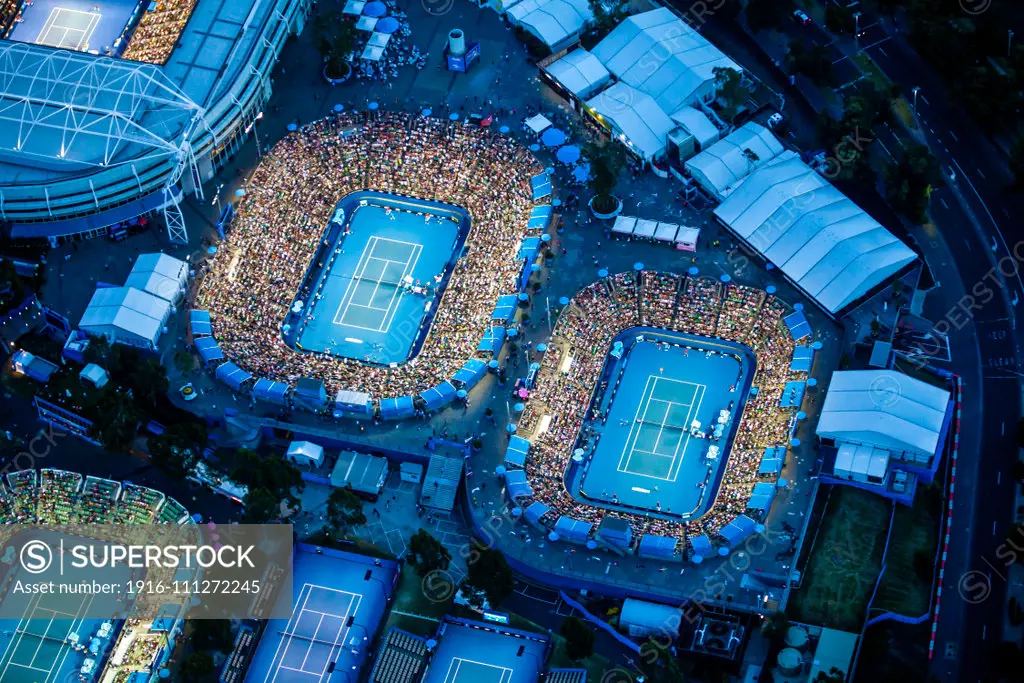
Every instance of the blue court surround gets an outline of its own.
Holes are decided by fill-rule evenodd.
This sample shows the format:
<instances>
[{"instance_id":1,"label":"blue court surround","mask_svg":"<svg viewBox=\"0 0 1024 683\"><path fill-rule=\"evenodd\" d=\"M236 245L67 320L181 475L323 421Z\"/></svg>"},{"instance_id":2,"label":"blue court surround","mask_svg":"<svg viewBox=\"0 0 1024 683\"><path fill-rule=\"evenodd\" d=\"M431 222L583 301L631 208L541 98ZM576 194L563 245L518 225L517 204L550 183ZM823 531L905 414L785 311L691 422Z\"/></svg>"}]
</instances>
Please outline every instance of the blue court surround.
<instances>
[{"instance_id":1,"label":"blue court surround","mask_svg":"<svg viewBox=\"0 0 1024 683\"><path fill-rule=\"evenodd\" d=\"M283 338L291 347L301 352L324 353L376 365L402 364L415 357L423 343L470 229L468 212L452 205L376 192L358 192L346 196L336 205L334 217L344 216L339 223L331 220L295 299L305 305L300 314L290 312L283 323L288 326ZM407 277L426 288L416 293L397 284Z\"/></svg>"},{"instance_id":2,"label":"blue court surround","mask_svg":"<svg viewBox=\"0 0 1024 683\"><path fill-rule=\"evenodd\" d=\"M614 338L626 347L620 359L608 355L599 382L607 382L607 388L590 408L599 408L605 416L604 425L597 421L595 438L576 444L589 452L581 464L571 464L566 476L568 491L580 501L606 508L632 511L670 520L692 520L704 514L715 497L753 378L757 360L747 347L732 342L650 328L632 328ZM690 436L691 421L698 420L704 433L715 424L720 412L732 403L732 417L721 439L716 441ZM720 452L716 462L707 463L705 457L711 444L719 446Z\"/></svg>"},{"instance_id":3,"label":"blue court surround","mask_svg":"<svg viewBox=\"0 0 1024 683\"><path fill-rule=\"evenodd\" d=\"M438 644L427 669L421 679L422 683L534 683L541 674L550 642L547 636L482 622L446 616L442 623L437 636Z\"/></svg>"},{"instance_id":4,"label":"blue court surround","mask_svg":"<svg viewBox=\"0 0 1024 683\"><path fill-rule=\"evenodd\" d=\"M106 49L112 49L112 56L119 56L124 50L128 42L122 39L116 47L115 42L134 29L141 14L140 6L149 4L147 0L36 0L23 11L23 21L15 24L7 39L19 42L35 44L54 9L70 10L68 24L80 24L70 15L81 13L94 13L97 5L99 18L94 27L88 45L88 50L104 54Z\"/></svg>"}]
</instances>

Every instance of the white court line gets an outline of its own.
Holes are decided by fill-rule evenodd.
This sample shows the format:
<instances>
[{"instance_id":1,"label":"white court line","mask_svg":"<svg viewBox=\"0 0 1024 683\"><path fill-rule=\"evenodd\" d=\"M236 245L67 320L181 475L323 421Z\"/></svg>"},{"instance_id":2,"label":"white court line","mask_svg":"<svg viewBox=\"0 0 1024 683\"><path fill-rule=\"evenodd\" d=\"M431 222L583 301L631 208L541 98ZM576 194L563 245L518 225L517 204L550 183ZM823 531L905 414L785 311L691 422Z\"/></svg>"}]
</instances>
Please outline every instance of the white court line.
<instances>
[{"instance_id":1,"label":"white court line","mask_svg":"<svg viewBox=\"0 0 1024 683\"><path fill-rule=\"evenodd\" d=\"M375 236L370 236L356 264L356 272L365 272L368 260L372 258L372 252L378 238ZM358 278L353 276L349 281L332 321L335 324L342 324L338 321L344 319L344 314L342 310L346 303L351 298L350 293ZM326 275L329 279L330 274Z\"/></svg>"},{"instance_id":2,"label":"white court line","mask_svg":"<svg viewBox=\"0 0 1024 683\"><path fill-rule=\"evenodd\" d=\"M49 670L34 666L39 651L47 637L55 639L47 634L55 621L52 616L42 636L28 632L24 627L26 622L37 619L36 614L40 612L49 612L55 614L54 610L37 607L41 601L41 594L35 598L35 605L30 601L29 605L33 607L29 617L23 618L19 623L17 640L12 639L4 653L4 657L10 654L0 677L0 681L5 678L10 667L14 667L47 673L42 683L47 683L60 672L71 650L67 645L62 643L58 652L64 652L60 662L52 662ZM26 635L30 635L38 639L39 643L28 665L13 662L13 658ZM73 632L81 622L80 616L88 611L88 607L94 601L95 597L91 596L87 598L82 598L70 628L67 633ZM70 616L71 613L59 612Z\"/></svg>"},{"instance_id":3,"label":"white court line","mask_svg":"<svg viewBox=\"0 0 1024 683\"><path fill-rule=\"evenodd\" d=\"M386 329L385 323L387 316L379 323L377 328L373 328L350 324L346 320L350 309L353 305L365 308L372 308L367 304L353 304L355 293L354 286L361 281L375 282L374 291L370 294L368 304L372 304L381 285L388 266L393 263L403 263L403 278L414 267L422 250L422 245L394 239L371 236L368 241L358 262L356 271L351 278L337 310L332 321L335 325L345 325L364 330L380 332ZM374 256L378 245L383 242L411 247L404 261ZM384 261L379 280L364 276L371 261ZM404 294L397 286L385 310L391 310L396 297Z\"/></svg>"},{"instance_id":4,"label":"white court line","mask_svg":"<svg viewBox=\"0 0 1024 683\"><path fill-rule=\"evenodd\" d=\"M480 661L455 656L451 661L444 681L447 683L457 683L458 675L462 663L465 662L494 669L498 669L502 672L498 683L505 681L505 675L508 674L510 681L515 669L502 666L495 665ZM452 676L452 666L457 664L454 676Z\"/></svg>"},{"instance_id":5,"label":"white court line","mask_svg":"<svg viewBox=\"0 0 1024 683\"><path fill-rule=\"evenodd\" d=\"M322 681L330 662L334 659L335 653L344 647L344 639L339 643L339 638L344 633L346 637L350 630L346 625L350 616L357 614L364 595L314 584L304 584L299 594L300 599L305 592L301 605L297 604L286 626L287 642L285 637L281 638L265 680L276 681L280 670L292 671L316 677ZM305 663L315 643L293 635L304 613L321 614L321 619L311 640L315 640L324 616L332 616L341 620L342 626L338 629L331 652L320 673L304 670ZM343 615L323 612L307 609L306 605L312 593L313 589L350 596ZM301 669L283 665L283 661L292 644L297 640L304 644L306 649ZM284 645L284 651L280 650Z\"/></svg>"},{"instance_id":6,"label":"white court line","mask_svg":"<svg viewBox=\"0 0 1024 683\"><path fill-rule=\"evenodd\" d=\"M638 421L641 407L644 407L645 411L649 401L645 403L644 399L647 395L648 389L655 376L649 375L641 395L641 400L637 405L626 446L628 446L631 440L635 442L634 428ZM629 456L627 457L627 451L624 446L617 468L618 472L628 471L629 460L632 456L632 449L629 450ZM626 457L626 461L623 465L623 457Z\"/></svg>"},{"instance_id":7,"label":"white court line","mask_svg":"<svg viewBox=\"0 0 1024 683\"><path fill-rule=\"evenodd\" d=\"M673 458L673 462L669 467L668 476L660 477L647 473L632 471L629 467L633 454L637 452L652 452L634 448L639 437L641 426L637 419L641 407L644 407L644 419L652 401L669 404L663 419L653 448L657 448L662 434L666 425L669 412L674 405L686 405L688 409L687 422L693 410L693 400L696 396L699 388L705 386L682 380L678 380L650 375L646 384L631 427L629 437L620 456L618 471L638 476L642 476L663 481L675 481L671 476L673 469L677 469L675 459L679 454L679 445L685 442L682 438L677 445L672 455L658 454ZM677 402L654 397L658 381L662 381L694 387L694 391L690 398L690 403ZM684 423L683 429L686 445L689 440L689 434ZM626 456L625 466L622 466L622 456ZM650 386L653 379L654 387ZM651 388L648 396L648 387Z\"/></svg>"},{"instance_id":8,"label":"white court line","mask_svg":"<svg viewBox=\"0 0 1024 683\"><path fill-rule=\"evenodd\" d=\"M37 44L81 50L91 37L101 16L97 13L58 7L53 7L36 40ZM76 26L56 25L58 17L63 19L65 14L70 15L88 15L88 21L85 27L81 28ZM81 34L78 39L77 44L65 43L68 36L73 33ZM64 31L59 40L54 40L51 35L58 31Z\"/></svg>"},{"instance_id":9,"label":"white court line","mask_svg":"<svg viewBox=\"0 0 1024 683\"><path fill-rule=\"evenodd\" d=\"M689 430L684 430L684 435L685 439L680 441L682 448L675 452L680 454L678 460L673 462L676 474L672 475L672 468L670 468L671 481L676 482L678 477L688 444L691 437ZM691 403L687 416L685 424L689 425L692 417L698 414L706 392L706 385L697 385L700 393L700 397L695 407Z\"/></svg>"},{"instance_id":10,"label":"white court line","mask_svg":"<svg viewBox=\"0 0 1024 683\"><path fill-rule=\"evenodd\" d=\"M390 326L398 312L399 304L405 292L397 287L388 306L387 312L381 323L381 329L378 331L384 331L390 329ZM403 271L401 279L403 279L414 271L422 252L422 245L415 245L412 255ZM397 295L398 303L394 302Z\"/></svg>"}]
</instances>

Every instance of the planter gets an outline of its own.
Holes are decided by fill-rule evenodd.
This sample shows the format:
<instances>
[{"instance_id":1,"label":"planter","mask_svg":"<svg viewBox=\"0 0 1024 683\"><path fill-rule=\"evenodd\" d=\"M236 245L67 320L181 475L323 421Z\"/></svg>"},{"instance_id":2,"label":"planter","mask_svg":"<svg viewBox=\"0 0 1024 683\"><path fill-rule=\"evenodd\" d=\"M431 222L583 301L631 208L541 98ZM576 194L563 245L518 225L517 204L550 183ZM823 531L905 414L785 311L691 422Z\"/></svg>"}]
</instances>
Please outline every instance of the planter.
<instances>
[{"instance_id":1,"label":"planter","mask_svg":"<svg viewBox=\"0 0 1024 683\"><path fill-rule=\"evenodd\" d=\"M347 81L352 76L352 69L351 65L346 64L347 71L342 76L334 77L328 74L327 65L325 64L322 70L322 75L327 82L333 86L341 84Z\"/></svg>"},{"instance_id":2,"label":"planter","mask_svg":"<svg viewBox=\"0 0 1024 683\"><path fill-rule=\"evenodd\" d=\"M593 205L595 197L588 202L589 208L594 216L599 219L611 219L617 217L621 212L623 208L623 204L621 200L615 197L617 204L613 211L606 213L600 213L594 209Z\"/></svg>"}]
</instances>

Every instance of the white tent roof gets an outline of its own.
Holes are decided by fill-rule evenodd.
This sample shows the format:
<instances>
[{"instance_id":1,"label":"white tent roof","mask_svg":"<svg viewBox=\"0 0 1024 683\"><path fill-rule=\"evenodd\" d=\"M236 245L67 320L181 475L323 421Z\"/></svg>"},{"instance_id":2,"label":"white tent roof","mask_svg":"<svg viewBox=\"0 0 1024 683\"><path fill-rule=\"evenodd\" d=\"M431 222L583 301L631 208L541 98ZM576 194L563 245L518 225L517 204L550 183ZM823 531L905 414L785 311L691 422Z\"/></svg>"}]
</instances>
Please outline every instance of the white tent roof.
<instances>
[{"instance_id":1,"label":"white tent roof","mask_svg":"<svg viewBox=\"0 0 1024 683\"><path fill-rule=\"evenodd\" d=\"M700 234L700 229L696 227L681 226L678 231L676 237L676 242L686 244L696 244Z\"/></svg>"},{"instance_id":2,"label":"white tent roof","mask_svg":"<svg viewBox=\"0 0 1024 683\"><path fill-rule=\"evenodd\" d=\"M603 118L611 122L629 145L645 159L649 160L659 155L665 149L667 135L675 127L675 123L671 120L650 96L620 81L590 99L586 104Z\"/></svg>"},{"instance_id":3,"label":"white tent roof","mask_svg":"<svg viewBox=\"0 0 1024 683\"><path fill-rule=\"evenodd\" d=\"M98 388L102 388L107 383L109 379L108 373L101 367L94 363L88 363L79 374L81 378L89 380L92 384Z\"/></svg>"},{"instance_id":4,"label":"white tent roof","mask_svg":"<svg viewBox=\"0 0 1024 683\"><path fill-rule=\"evenodd\" d=\"M950 399L949 392L898 372L886 370L835 371L828 387L817 428L817 435L838 441L876 447L895 453L908 451L928 455L934 454L938 446Z\"/></svg>"},{"instance_id":5,"label":"white tent roof","mask_svg":"<svg viewBox=\"0 0 1024 683\"><path fill-rule=\"evenodd\" d=\"M184 289L187 279L188 267L185 262L163 253L146 253L138 257L124 285L145 291L168 301L175 302Z\"/></svg>"},{"instance_id":6,"label":"white tent roof","mask_svg":"<svg viewBox=\"0 0 1024 683\"><path fill-rule=\"evenodd\" d=\"M318 462L322 460L324 451L323 447L308 441L292 441L286 453L288 458L297 457L304 458Z\"/></svg>"},{"instance_id":7,"label":"white tent roof","mask_svg":"<svg viewBox=\"0 0 1024 683\"><path fill-rule=\"evenodd\" d=\"M525 120L525 125L533 131L534 133L539 134L548 128L552 126L551 121L541 114L537 114Z\"/></svg>"},{"instance_id":8,"label":"white tent roof","mask_svg":"<svg viewBox=\"0 0 1024 683\"><path fill-rule=\"evenodd\" d=\"M843 444L838 450L834 468L837 474L842 473L858 474L883 480L886 475L890 458L889 452L869 446L861 446L850 444Z\"/></svg>"},{"instance_id":9,"label":"white tent roof","mask_svg":"<svg viewBox=\"0 0 1024 683\"><path fill-rule=\"evenodd\" d=\"M660 241L672 242L675 241L676 236L679 226L675 224L659 222L655 233L655 238Z\"/></svg>"},{"instance_id":10,"label":"white tent roof","mask_svg":"<svg viewBox=\"0 0 1024 683\"><path fill-rule=\"evenodd\" d=\"M749 176L714 212L717 218L771 262L778 266L787 277L828 311L835 313L851 304L916 259L915 253L798 158L789 158L762 167Z\"/></svg>"},{"instance_id":11,"label":"white tent roof","mask_svg":"<svg viewBox=\"0 0 1024 683\"><path fill-rule=\"evenodd\" d=\"M595 92L608 83L611 77L609 72L597 58L585 49L579 48L546 67L546 71L563 86L579 98L587 99Z\"/></svg>"},{"instance_id":12,"label":"white tent roof","mask_svg":"<svg viewBox=\"0 0 1024 683\"><path fill-rule=\"evenodd\" d=\"M593 16L588 0L522 0L507 10L506 14L513 23L521 25L553 49L566 39L579 33L586 23L592 20Z\"/></svg>"},{"instance_id":13,"label":"white tent roof","mask_svg":"<svg viewBox=\"0 0 1024 683\"><path fill-rule=\"evenodd\" d=\"M633 234L638 236L651 238L654 237L657 227L657 221L646 219L637 219L635 228Z\"/></svg>"},{"instance_id":14,"label":"white tent roof","mask_svg":"<svg viewBox=\"0 0 1024 683\"><path fill-rule=\"evenodd\" d=\"M720 200L724 199L737 184L755 170L774 159L784 151L783 146L768 129L754 122L750 122L685 162L685 167L705 190Z\"/></svg>"},{"instance_id":15,"label":"white tent roof","mask_svg":"<svg viewBox=\"0 0 1024 683\"><path fill-rule=\"evenodd\" d=\"M612 228L612 232L623 234L632 234L636 226L637 220L635 217L629 217L620 214L616 218Z\"/></svg>"},{"instance_id":16,"label":"white tent roof","mask_svg":"<svg viewBox=\"0 0 1024 683\"><path fill-rule=\"evenodd\" d=\"M698 97L703 86L714 79L714 68L729 68L742 72L740 67L666 7L628 17L597 45L592 51L608 70L622 81L654 98L664 112L675 112Z\"/></svg>"},{"instance_id":17,"label":"white tent roof","mask_svg":"<svg viewBox=\"0 0 1024 683\"><path fill-rule=\"evenodd\" d=\"M168 301L132 287L116 287L96 290L79 324L83 330L101 334L112 332L116 334L127 334L149 341L154 347L170 312L170 305Z\"/></svg>"},{"instance_id":18,"label":"white tent roof","mask_svg":"<svg viewBox=\"0 0 1024 683\"><path fill-rule=\"evenodd\" d=\"M137 258L131 273L143 272L145 273L152 272L183 282L187 279L188 267L186 262L161 252L140 254Z\"/></svg>"},{"instance_id":19,"label":"white tent roof","mask_svg":"<svg viewBox=\"0 0 1024 683\"><path fill-rule=\"evenodd\" d=\"M154 272L144 273L138 273L132 272L125 281L126 286L145 291L173 303L182 290L179 282Z\"/></svg>"},{"instance_id":20,"label":"white tent roof","mask_svg":"<svg viewBox=\"0 0 1024 683\"><path fill-rule=\"evenodd\" d=\"M692 106L684 106L671 114L671 118L696 138L703 149L718 139L719 135L719 130L707 115Z\"/></svg>"}]
</instances>

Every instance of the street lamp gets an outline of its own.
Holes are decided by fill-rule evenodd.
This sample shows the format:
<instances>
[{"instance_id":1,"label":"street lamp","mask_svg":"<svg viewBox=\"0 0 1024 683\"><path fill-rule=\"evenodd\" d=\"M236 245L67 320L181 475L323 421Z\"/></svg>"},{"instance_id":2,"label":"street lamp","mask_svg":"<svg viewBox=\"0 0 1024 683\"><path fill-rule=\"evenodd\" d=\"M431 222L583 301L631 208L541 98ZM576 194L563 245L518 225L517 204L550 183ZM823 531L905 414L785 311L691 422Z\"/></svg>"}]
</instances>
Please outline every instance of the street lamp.
<instances>
[{"instance_id":1,"label":"street lamp","mask_svg":"<svg viewBox=\"0 0 1024 683\"><path fill-rule=\"evenodd\" d=\"M917 103L918 93L921 87L916 86L912 89L913 97L913 112L916 117L917 111Z\"/></svg>"},{"instance_id":2,"label":"street lamp","mask_svg":"<svg viewBox=\"0 0 1024 683\"><path fill-rule=\"evenodd\" d=\"M250 130L254 133L254 137L256 144L257 157L261 159L261 153L258 135L258 130L256 123L263 118L263 112L259 111L252 122L246 127L245 131L247 134Z\"/></svg>"},{"instance_id":3,"label":"street lamp","mask_svg":"<svg viewBox=\"0 0 1024 683\"><path fill-rule=\"evenodd\" d=\"M1014 32L1012 29L1008 29L1008 41L1007 54L1007 58L1010 58L1012 53L1012 40L1014 36Z\"/></svg>"},{"instance_id":4,"label":"street lamp","mask_svg":"<svg viewBox=\"0 0 1024 683\"><path fill-rule=\"evenodd\" d=\"M853 13L853 17L855 21L855 48L859 53L859 20L862 14L860 11Z\"/></svg>"}]
</instances>

